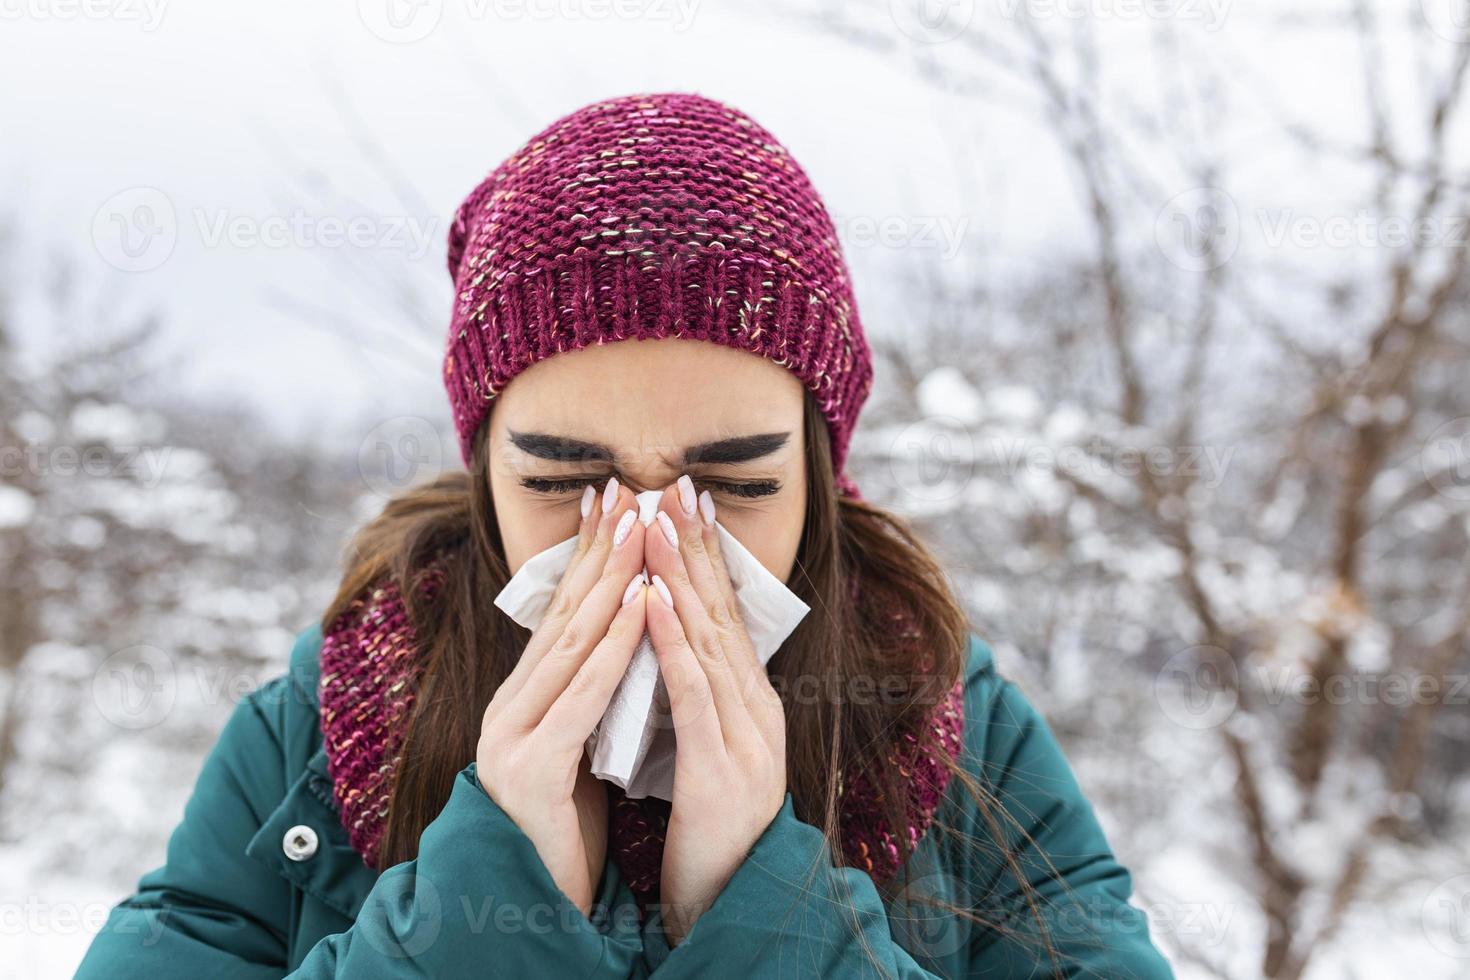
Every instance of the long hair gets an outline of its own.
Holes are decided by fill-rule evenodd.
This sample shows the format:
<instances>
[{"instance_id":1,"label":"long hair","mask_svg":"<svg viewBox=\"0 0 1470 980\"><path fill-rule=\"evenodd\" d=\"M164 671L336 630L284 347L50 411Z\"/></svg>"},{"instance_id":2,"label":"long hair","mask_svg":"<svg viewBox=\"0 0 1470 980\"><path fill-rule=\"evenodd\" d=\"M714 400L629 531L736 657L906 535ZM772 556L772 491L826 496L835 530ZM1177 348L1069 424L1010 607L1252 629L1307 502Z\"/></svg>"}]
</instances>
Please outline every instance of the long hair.
<instances>
[{"instance_id":1,"label":"long hair","mask_svg":"<svg viewBox=\"0 0 1470 980\"><path fill-rule=\"evenodd\" d=\"M825 420L808 392L804 415L808 493L803 533L788 587L812 609L769 662L767 671L785 706L788 787L797 817L824 832L835 862L844 862L840 822L845 783L860 772L890 829L906 827L910 777L891 757L904 739L918 736L935 705L965 674L970 625L941 566L904 520L872 504L837 495ZM361 594L388 580L397 584L417 634L422 662L415 699L394 778L378 862L380 870L416 857L419 836L445 805L457 774L475 758L483 711L520 656L531 635L492 603L510 577L490 492L487 424L481 426L468 472L453 472L393 499L351 542L342 585L322 621L329 627ZM999 857L1021 885L1031 924L1012 926L1017 911L944 904L908 888L908 867L878 885L883 894L937 907L990 930L1036 941L1057 961L1033 890L1027 887L1015 852L1004 845L1019 830L990 792L952 756L940 755L951 776L949 792L967 791L978 805L989 840L969 842ZM434 589L421 589L423 570L431 559L441 574ZM883 679L883 696L848 697L848 691L871 690L874 679ZM931 833L950 832L936 822Z\"/></svg>"}]
</instances>

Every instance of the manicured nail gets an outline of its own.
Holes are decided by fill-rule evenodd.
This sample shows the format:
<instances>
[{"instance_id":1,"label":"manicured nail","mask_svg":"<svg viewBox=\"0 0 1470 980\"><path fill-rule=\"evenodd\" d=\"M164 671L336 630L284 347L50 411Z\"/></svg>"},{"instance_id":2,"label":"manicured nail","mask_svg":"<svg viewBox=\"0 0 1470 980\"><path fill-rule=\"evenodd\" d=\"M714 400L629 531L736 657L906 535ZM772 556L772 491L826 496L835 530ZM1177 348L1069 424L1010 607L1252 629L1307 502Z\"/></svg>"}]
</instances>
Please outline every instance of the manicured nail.
<instances>
[{"instance_id":1,"label":"manicured nail","mask_svg":"<svg viewBox=\"0 0 1470 980\"><path fill-rule=\"evenodd\" d=\"M656 517L656 519L660 525L669 544L677 549L678 541L676 529L672 521L664 511L658 511Z\"/></svg>"},{"instance_id":2,"label":"manicured nail","mask_svg":"<svg viewBox=\"0 0 1470 980\"><path fill-rule=\"evenodd\" d=\"M671 596L665 584L659 575L655 574L652 578L652 583L655 589L665 604L672 608L673 605Z\"/></svg>"},{"instance_id":3,"label":"manicured nail","mask_svg":"<svg viewBox=\"0 0 1470 980\"><path fill-rule=\"evenodd\" d=\"M615 477L611 477L604 491L602 499L602 512L604 515L610 513L615 503L618 489L618 483Z\"/></svg>"},{"instance_id":4,"label":"manicured nail","mask_svg":"<svg viewBox=\"0 0 1470 980\"><path fill-rule=\"evenodd\" d=\"M639 592L641 588L645 583L643 571L640 571L630 582L625 591L622 601L622 605L628 604Z\"/></svg>"},{"instance_id":5,"label":"manicured nail","mask_svg":"<svg viewBox=\"0 0 1470 980\"><path fill-rule=\"evenodd\" d=\"M681 506L686 515L692 516L696 508L696 496L692 479L686 475L680 475L677 484Z\"/></svg>"},{"instance_id":6,"label":"manicured nail","mask_svg":"<svg viewBox=\"0 0 1470 980\"><path fill-rule=\"evenodd\" d=\"M620 545L628 538L632 526L637 516L637 511L630 509L622 515L616 527L613 542L614 548Z\"/></svg>"},{"instance_id":7,"label":"manicured nail","mask_svg":"<svg viewBox=\"0 0 1470 980\"><path fill-rule=\"evenodd\" d=\"M594 486L589 483L584 489L581 502L581 515L584 520L590 515L596 494Z\"/></svg>"},{"instance_id":8,"label":"manicured nail","mask_svg":"<svg viewBox=\"0 0 1470 980\"><path fill-rule=\"evenodd\" d=\"M699 506L703 522L707 526L713 526L716 519L715 506L710 492L707 490L702 492L699 498Z\"/></svg>"}]
</instances>

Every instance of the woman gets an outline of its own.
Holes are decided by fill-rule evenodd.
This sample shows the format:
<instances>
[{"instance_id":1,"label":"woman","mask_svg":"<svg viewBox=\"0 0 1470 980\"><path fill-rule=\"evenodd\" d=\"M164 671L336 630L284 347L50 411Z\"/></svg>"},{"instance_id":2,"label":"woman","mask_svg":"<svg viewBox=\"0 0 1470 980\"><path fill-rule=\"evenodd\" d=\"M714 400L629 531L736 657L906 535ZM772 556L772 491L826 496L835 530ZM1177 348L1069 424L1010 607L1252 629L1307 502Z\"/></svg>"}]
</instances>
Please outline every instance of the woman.
<instances>
[{"instance_id":1,"label":"woman","mask_svg":"<svg viewBox=\"0 0 1470 980\"><path fill-rule=\"evenodd\" d=\"M873 373L833 225L803 172L771 135L735 109L696 95L613 98L559 119L493 172L458 208L448 254L457 294L443 371L467 469L395 500L357 538L337 601L293 649L289 671L240 703L207 761L162 865L111 913L77 975L86 978L514 976L521 977L1169 976L1093 815L1041 717L996 671L930 555L898 519L864 502L842 467ZM645 631L655 647L677 738L673 800L632 799L590 774L584 747ZM812 609L763 670L740 618L714 524L716 519ZM579 542L545 620L528 632L493 605L500 588L529 557L575 534ZM655 523L633 520L635 491L663 490Z\"/></svg>"}]
</instances>

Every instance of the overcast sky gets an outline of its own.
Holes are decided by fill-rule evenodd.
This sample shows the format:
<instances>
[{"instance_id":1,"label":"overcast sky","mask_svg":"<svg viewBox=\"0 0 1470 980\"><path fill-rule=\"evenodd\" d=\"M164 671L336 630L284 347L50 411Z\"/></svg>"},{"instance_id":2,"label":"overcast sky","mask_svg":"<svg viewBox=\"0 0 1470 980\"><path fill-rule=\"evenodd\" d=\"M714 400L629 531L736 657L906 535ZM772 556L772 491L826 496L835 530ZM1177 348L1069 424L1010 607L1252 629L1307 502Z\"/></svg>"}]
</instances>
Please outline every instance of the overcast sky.
<instances>
[{"instance_id":1,"label":"overcast sky","mask_svg":"<svg viewBox=\"0 0 1470 980\"><path fill-rule=\"evenodd\" d=\"M446 218L480 177L553 118L596 99L638 91L692 90L733 103L773 130L809 172L842 231L869 332L901 329L906 298L891 291L899 250L871 244L872 227L896 216L946 270L961 244L983 246L986 277L1006 276L1086 245L1073 176L1022 86L983 69L973 92L950 94L922 80L917 63L966 64L961 46L979 41L1014 49L1015 25L1003 16L1020 0L951 4L965 19L963 36L947 41L904 12L905 0L840 5L870 41L861 45L765 3L706 0L348 0L322 4L264 0L0 0L0 174L21 250L6 260L21 276L22 340L39 351L59 338L34 305L48 252L72 254L87 288L117 294L122 305L158 309L187 390L246 399L286 426L315 426L353 411L438 411L437 357L451 297L443 260ZM1348 207L1358 189L1293 164L1279 125L1293 119L1362 138L1356 46L1340 26L1345 3L1270 4L1194 0L1176 22L1183 47L1231 70L1228 110L1207 137L1233 161L1233 194L1296 181L1290 202ZM1110 81L1143 106L1183 88L1158 67L1156 23L1126 13L1130 0L1093 1L1102 36L1111 59ZM364 268L416 284L436 321L411 326L362 278ZM1150 176L1163 191L1187 192L1190 183L1162 164ZM1051 0L1032 0L1059 38L1070 22ZM1409 99L1418 76L1407 60L1395 80ZM415 190L407 205L392 193L384 169ZM366 240L367 266L333 235ZM1433 0L1396 18L1442 17ZM374 166L363 137L387 152L384 166ZM163 230L138 247L140 229ZM1301 22L1283 26L1283 9Z\"/></svg>"}]
</instances>

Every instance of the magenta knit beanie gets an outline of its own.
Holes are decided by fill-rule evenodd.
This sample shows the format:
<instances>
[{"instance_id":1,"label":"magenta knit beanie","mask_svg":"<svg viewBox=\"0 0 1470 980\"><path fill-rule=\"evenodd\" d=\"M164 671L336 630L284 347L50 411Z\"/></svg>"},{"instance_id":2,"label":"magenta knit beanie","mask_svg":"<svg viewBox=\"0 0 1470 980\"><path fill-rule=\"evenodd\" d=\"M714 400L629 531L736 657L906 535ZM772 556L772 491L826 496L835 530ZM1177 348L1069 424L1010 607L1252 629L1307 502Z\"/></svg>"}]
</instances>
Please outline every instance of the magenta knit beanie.
<instances>
[{"instance_id":1,"label":"magenta knit beanie","mask_svg":"<svg viewBox=\"0 0 1470 980\"><path fill-rule=\"evenodd\" d=\"M459 206L449 232L448 264L457 291L443 370L465 462L495 395L524 368L556 353L619 340L670 337L701 339L759 354L793 371L812 393L828 423L839 494L860 497L843 468L852 431L872 384L872 364L833 223L805 174L771 134L734 108L700 95L665 93L626 96L588 105L552 123L492 172Z\"/></svg>"}]
</instances>

